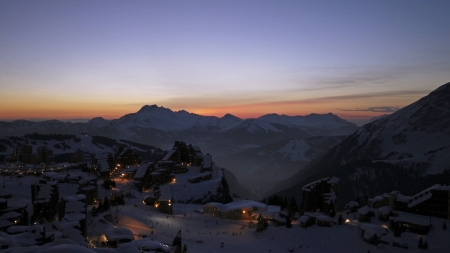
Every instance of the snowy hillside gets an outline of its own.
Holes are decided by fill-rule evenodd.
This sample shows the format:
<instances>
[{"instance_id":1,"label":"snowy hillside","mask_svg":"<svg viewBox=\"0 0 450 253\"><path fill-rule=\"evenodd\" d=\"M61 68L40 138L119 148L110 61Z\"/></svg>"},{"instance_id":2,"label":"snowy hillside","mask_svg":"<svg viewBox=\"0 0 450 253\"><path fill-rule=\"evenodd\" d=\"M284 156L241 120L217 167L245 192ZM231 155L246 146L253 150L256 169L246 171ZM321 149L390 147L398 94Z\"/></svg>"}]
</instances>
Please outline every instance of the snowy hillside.
<instances>
[{"instance_id":1,"label":"snowy hillside","mask_svg":"<svg viewBox=\"0 0 450 253\"><path fill-rule=\"evenodd\" d=\"M450 83L447 83L416 102L392 114L365 125L322 157L309 163L303 170L276 185L270 193L287 194L301 188L305 184L325 176L335 175L342 179L340 190L346 197L343 202L351 200L357 196L372 196L394 190L398 190L406 194L412 194L416 191L438 183L449 184L450 159L447 158L450 153Z\"/></svg>"}]
</instances>

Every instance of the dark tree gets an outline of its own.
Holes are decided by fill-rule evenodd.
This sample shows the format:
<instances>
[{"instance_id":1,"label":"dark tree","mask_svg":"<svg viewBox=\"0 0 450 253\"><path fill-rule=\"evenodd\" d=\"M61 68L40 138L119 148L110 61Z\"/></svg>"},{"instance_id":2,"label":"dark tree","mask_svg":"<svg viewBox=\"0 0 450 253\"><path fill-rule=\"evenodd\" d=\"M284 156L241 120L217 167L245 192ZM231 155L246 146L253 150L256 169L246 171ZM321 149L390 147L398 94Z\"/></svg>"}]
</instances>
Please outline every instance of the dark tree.
<instances>
[{"instance_id":1,"label":"dark tree","mask_svg":"<svg viewBox=\"0 0 450 253\"><path fill-rule=\"evenodd\" d=\"M427 241L425 241L423 247L424 249L428 249L428 245Z\"/></svg>"},{"instance_id":2,"label":"dark tree","mask_svg":"<svg viewBox=\"0 0 450 253\"><path fill-rule=\"evenodd\" d=\"M181 236L181 230L179 230L177 234L173 240L172 245L174 247L176 247L176 251L174 252L181 252L182 241Z\"/></svg>"},{"instance_id":3,"label":"dark tree","mask_svg":"<svg viewBox=\"0 0 450 253\"><path fill-rule=\"evenodd\" d=\"M287 228L291 228L292 226L292 221L290 216L288 215L285 216L286 222L286 226Z\"/></svg>"},{"instance_id":4,"label":"dark tree","mask_svg":"<svg viewBox=\"0 0 450 253\"><path fill-rule=\"evenodd\" d=\"M338 224L341 225L342 225L343 221L342 215L340 213L338 220Z\"/></svg>"},{"instance_id":5,"label":"dark tree","mask_svg":"<svg viewBox=\"0 0 450 253\"><path fill-rule=\"evenodd\" d=\"M103 206L103 202L101 201L100 200L97 208L97 211L100 213L105 211Z\"/></svg>"},{"instance_id":6,"label":"dark tree","mask_svg":"<svg viewBox=\"0 0 450 253\"><path fill-rule=\"evenodd\" d=\"M108 211L110 207L110 202L107 196L104 198L103 205L104 211Z\"/></svg>"},{"instance_id":7,"label":"dark tree","mask_svg":"<svg viewBox=\"0 0 450 253\"><path fill-rule=\"evenodd\" d=\"M256 231L259 232L260 232L267 228L268 224L268 223L266 219L262 217L261 212L257 218Z\"/></svg>"},{"instance_id":8,"label":"dark tree","mask_svg":"<svg viewBox=\"0 0 450 253\"><path fill-rule=\"evenodd\" d=\"M424 246L422 237L420 237L418 244L418 248L420 249L424 248Z\"/></svg>"},{"instance_id":9,"label":"dark tree","mask_svg":"<svg viewBox=\"0 0 450 253\"><path fill-rule=\"evenodd\" d=\"M444 231L447 230L447 226L445 222L443 224L443 229Z\"/></svg>"},{"instance_id":10,"label":"dark tree","mask_svg":"<svg viewBox=\"0 0 450 253\"><path fill-rule=\"evenodd\" d=\"M295 198L292 196L288 206L288 213L291 218L294 218L296 212L298 212L298 208L299 209L297 204L296 203Z\"/></svg>"}]
</instances>

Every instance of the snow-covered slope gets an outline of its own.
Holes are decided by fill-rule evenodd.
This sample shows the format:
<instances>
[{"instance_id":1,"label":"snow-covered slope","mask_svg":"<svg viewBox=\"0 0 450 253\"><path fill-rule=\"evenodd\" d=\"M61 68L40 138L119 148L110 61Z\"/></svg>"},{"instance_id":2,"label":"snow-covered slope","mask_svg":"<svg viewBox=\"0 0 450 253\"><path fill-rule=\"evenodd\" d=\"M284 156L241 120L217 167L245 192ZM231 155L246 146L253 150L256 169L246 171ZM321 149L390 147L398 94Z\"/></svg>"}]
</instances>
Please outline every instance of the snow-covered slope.
<instances>
[{"instance_id":1,"label":"snow-covered slope","mask_svg":"<svg viewBox=\"0 0 450 253\"><path fill-rule=\"evenodd\" d=\"M304 185L309 182L325 176L336 175L342 179L340 192L346 193L346 198L353 196L374 196L384 192L398 190L409 195L420 189L439 183L449 184L448 178L450 173L450 160L448 156L450 152L450 83L447 83L421 99L392 114L365 125L322 157L306 165L304 169L291 177L279 183L269 194L277 192L282 195L300 189Z\"/></svg>"},{"instance_id":2,"label":"snow-covered slope","mask_svg":"<svg viewBox=\"0 0 450 253\"><path fill-rule=\"evenodd\" d=\"M303 127L308 127L329 128L335 128L349 126L355 126L355 124L342 119L335 115L331 113L325 114L313 114L308 115L304 116L291 116L274 114L270 114L264 115L258 118L258 119L273 123Z\"/></svg>"},{"instance_id":3,"label":"snow-covered slope","mask_svg":"<svg viewBox=\"0 0 450 253\"><path fill-rule=\"evenodd\" d=\"M422 164L426 169L426 173L436 174L450 168L450 160L447 158L450 151L450 83L447 83L416 102L390 115L375 121L364 126L352 135L338 148L337 152L342 154L341 164L346 164L358 160L382 160L391 163L405 164L410 166L413 164ZM346 144L351 142L356 145L350 146Z\"/></svg>"}]
</instances>

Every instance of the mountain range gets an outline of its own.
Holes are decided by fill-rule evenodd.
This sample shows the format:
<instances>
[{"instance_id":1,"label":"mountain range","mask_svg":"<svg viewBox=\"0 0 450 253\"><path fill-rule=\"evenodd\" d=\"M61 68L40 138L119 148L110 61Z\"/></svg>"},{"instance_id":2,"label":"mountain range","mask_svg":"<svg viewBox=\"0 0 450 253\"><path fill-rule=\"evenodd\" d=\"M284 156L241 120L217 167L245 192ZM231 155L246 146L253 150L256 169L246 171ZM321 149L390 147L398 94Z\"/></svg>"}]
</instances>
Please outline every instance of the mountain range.
<instances>
[{"instance_id":1,"label":"mountain range","mask_svg":"<svg viewBox=\"0 0 450 253\"><path fill-rule=\"evenodd\" d=\"M261 194L272 186L300 170L306 164L325 150L341 141L344 137L359 129L356 125L340 118L333 114L312 114L304 116L293 116L269 114L253 119L242 119L227 113L224 117L204 116L184 111L175 111L155 105L145 105L138 111L113 120L106 120L100 117L94 118L85 123L73 123L54 120L35 122L23 120L18 120L10 122L0 122L0 133L5 136L21 136L28 133L53 134L71 134L86 133L90 135L103 136L119 140L123 139L154 146L167 150L171 148L174 142L179 140L201 147L203 152L213 154L213 160L235 175L243 186L254 192L258 189L254 197ZM254 184L249 184L249 178ZM247 197L252 197L240 192Z\"/></svg>"},{"instance_id":2,"label":"mountain range","mask_svg":"<svg viewBox=\"0 0 450 253\"><path fill-rule=\"evenodd\" d=\"M267 196L273 194L288 195L297 192L306 184L319 178L333 175L341 178L339 191L343 197L339 204L344 205L353 198L362 198L371 197L394 190L398 190L404 194L414 194L436 183L450 184L450 161L448 157L450 153L450 82L443 85L428 95L390 115L381 118L360 128L322 156L314 160L290 178L285 180L266 193Z\"/></svg>"}]
</instances>

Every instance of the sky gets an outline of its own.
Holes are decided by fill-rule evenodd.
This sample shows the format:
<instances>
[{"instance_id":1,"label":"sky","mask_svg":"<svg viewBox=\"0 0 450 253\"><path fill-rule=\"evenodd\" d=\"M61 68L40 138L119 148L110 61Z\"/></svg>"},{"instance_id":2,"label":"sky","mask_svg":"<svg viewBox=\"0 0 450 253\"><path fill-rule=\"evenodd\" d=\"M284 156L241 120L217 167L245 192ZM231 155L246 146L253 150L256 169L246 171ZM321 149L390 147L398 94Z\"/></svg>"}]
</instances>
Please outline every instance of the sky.
<instances>
[{"instance_id":1,"label":"sky","mask_svg":"<svg viewBox=\"0 0 450 253\"><path fill-rule=\"evenodd\" d=\"M177 111L183 109L196 114L222 116L228 112L242 118L253 118L269 113L285 114L290 116L330 112L353 122L361 122L380 115L391 113L421 98L441 85L450 81L450 1L393 0L365 1L263 1L82 1L10 1L0 0L0 120L8 121L18 119L42 120L47 119L71 120L98 117L114 119L138 110L146 104L155 104Z\"/></svg>"}]
</instances>

